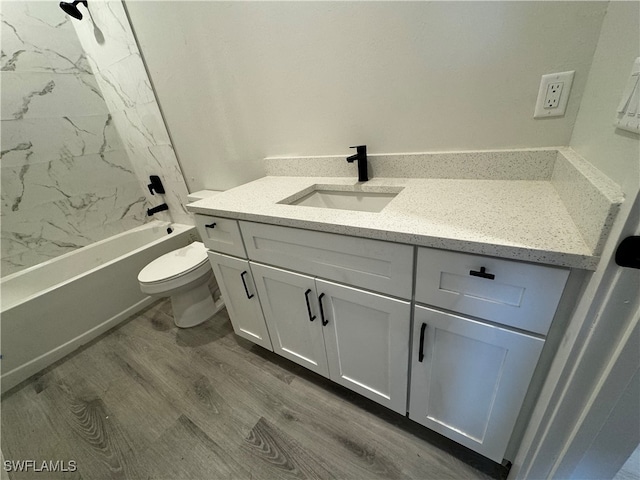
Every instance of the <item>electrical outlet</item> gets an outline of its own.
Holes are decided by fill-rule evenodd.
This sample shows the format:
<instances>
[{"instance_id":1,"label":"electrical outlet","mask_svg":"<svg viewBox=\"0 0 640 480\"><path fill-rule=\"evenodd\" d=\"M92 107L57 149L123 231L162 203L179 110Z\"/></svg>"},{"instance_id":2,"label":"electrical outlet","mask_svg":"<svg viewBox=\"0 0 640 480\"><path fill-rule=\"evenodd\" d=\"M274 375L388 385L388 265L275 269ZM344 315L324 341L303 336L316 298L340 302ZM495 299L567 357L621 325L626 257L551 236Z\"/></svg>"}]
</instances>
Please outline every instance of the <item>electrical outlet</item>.
<instances>
[{"instance_id":1,"label":"electrical outlet","mask_svg":"<svg viewBox=\"0 0 640 480\"><path fill-rule=\"evenodd\" d=\"M561 116L565 113L573 78L575 71L568 71L559 73L543 75L541 81L534 113L534 118L541 118L557 116Z\"/></svg>"},{"instance_id":2,"label":"electrical outlet","mask_svg":"<svg viewBox=\"0 0 640 480\"><path fill-rule=\"evenodd\" d=\"M563 88L564 82L558 82L549 84L547 89L546 96L544 102L544 109L553 109L558 108L559 103L561 96Z\"/></svg>"}]
</instances>

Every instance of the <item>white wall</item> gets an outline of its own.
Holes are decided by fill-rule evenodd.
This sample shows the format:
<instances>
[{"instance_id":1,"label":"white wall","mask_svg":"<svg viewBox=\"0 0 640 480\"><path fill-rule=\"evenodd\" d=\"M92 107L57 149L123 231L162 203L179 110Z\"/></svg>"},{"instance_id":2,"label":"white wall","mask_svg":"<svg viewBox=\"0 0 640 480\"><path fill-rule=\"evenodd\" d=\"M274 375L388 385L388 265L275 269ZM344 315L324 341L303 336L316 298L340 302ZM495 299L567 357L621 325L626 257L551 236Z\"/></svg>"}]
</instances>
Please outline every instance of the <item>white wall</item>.
<instances>
[{"instance_id":1,"label":"white wall","mask_svg":"<svg viewBox=\"0 0 640 480\"><path fill-rule=\"evenodd\" d=\"M614 264L615 250L621 239L634 233L634 220L638 218L631 208L640 179L640 136L613 127L617 107L634 60L640 53L640 5L636 2L613 2L608 6L571 141L569 145L595 166L621 185L627 197L621 208L604 248L600 263L583 290L549 372L510 474L510 478L569 478L572 458L584 438L572 445L574 430L583 421L585 425L596 420L581 417L585 412L581 409L593 400L603 380L600 376L610 359L614 357L622 331L626 328L625 315L620 315L613 323L608 316L600 316L602 303L607 300L609 286L614 283L621 269ZM634 305L623 297L625 291L620 291L613 297L618 299L620 312L625 312L624 305ZM559 466L560 470L553 474L551 469ZM617 459L609 457L608 461L612 463Z\"/></svg>"},{"instance_id":2,"label":"white wall","mask_svg":"<svg viewBox=\"0 0 640 480\"><path fill-rule=\"evenodd\" d=\"M616 116L616 109L629 76L633 62L640 54L640 2L611 2L607 10L585 91L570 144L582 156L620 185L625 193L630 194L636 190L640 181L640 136L614 127L613 122Z\"/></svg>"},{"instance_id":3,"label":"white wall","mask_svg":"<svg viewBox=\"0 0 640 480\"><path fill-rule=\"evenodd\" d=\"M607 3L593 2L133 2L126 3L190 189L229 188L263 175L262 157L271 156L349 154L348 146L366 142L371 153L382 153L568 145ZM567 113L563 118L533 120L532 115L541 74L576 69L576 75Z\"/></svg>"}]
</instances>

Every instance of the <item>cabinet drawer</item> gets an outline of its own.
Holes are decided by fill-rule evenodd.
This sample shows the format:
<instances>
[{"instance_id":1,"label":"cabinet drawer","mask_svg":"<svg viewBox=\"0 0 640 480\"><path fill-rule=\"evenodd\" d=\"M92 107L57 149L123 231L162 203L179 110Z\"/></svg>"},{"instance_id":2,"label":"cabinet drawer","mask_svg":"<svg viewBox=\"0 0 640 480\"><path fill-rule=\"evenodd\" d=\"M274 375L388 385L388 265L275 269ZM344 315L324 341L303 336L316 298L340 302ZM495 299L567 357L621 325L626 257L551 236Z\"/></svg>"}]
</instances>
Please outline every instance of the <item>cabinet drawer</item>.
<instances>
[{"instance_id":1,"label":"cabinet drawer","mask_svg":"<svg viewBox=\"0 0 640 480\"><path fill-rule=\"evenodd\" d=\"M196 226L199 232L203 242L206 247L211 250L239 257L246 258L246 254L237 220L200 214L196 214L195 217Z\"/></svg>"},{"instance_id":2,"label":"cabinet drawer","mask_svg":"<svg viewBox=\"0 0 640 480\"><path fill-rule=\"evenodd\" d=\"M316 276L407 299L411 298L413 255L413 247L405 245L328 233L241 221L240 226L249 258L263 263L287 268Z\"/></svg>"},{"instance_id":3,"label":"cabinet drawer","mask_svg":"<svg viewBox=\"0 0 640 480\"><path fill-rule=\"evenodd\" d=\"M418 248L415 302L441 307L452 311L464 313L480 318L545 335L551 323L568 277L569 270L560 268L544 266L426 248Z\"/></svg>"}]
</instances>

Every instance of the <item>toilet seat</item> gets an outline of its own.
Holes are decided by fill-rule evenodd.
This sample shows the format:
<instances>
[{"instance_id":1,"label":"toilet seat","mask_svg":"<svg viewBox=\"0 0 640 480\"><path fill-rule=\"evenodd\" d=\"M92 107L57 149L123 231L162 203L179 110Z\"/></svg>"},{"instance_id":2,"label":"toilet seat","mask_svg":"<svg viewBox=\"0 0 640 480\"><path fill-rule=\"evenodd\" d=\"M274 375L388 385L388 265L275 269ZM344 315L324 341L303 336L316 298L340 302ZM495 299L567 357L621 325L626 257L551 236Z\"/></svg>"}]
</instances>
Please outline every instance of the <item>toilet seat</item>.
<instances>
[{"instance_id":1,"label":"toilet seat","mask_svg":"<svg viewBox=\"0 0 640 480\"><path fill-rule=\"evenodd\" d=\"M151 285L165 283L173 283L182 277L189 277L187 281L205 274L211 270L207 260L206 248L202 242L194 242L191 244L163 255L154 260L141 270L138 276L138 281L144 285Z\"/></svg>"},{"instance_id":2,"label":"toilet seat","mask_svg":"<svg viewBox=\"0 0 640 480\"><path fill-rule=\"evenodd\" d=\"M178 328L188 328L201 324L224 307L224 303L215 303L210 288L210 280L213 276L213 269L208 261L206 248L202 242L194 242L189 245L167 253L154 260L142 269L138 275L138 281L141 292L151 296L169 296L171 300L174 322Z\"/></svg>"}]
</instances>

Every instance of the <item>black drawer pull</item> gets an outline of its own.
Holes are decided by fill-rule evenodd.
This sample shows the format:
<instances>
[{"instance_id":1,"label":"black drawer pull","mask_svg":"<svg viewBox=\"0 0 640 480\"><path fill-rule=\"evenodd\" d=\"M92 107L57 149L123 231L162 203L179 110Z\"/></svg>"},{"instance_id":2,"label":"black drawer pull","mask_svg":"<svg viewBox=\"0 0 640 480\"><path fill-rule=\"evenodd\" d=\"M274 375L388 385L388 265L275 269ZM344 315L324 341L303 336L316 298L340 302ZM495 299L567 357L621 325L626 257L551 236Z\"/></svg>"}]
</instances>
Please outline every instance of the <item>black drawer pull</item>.
<instances>
[{"instance_id":1,"label":"black drawer pull","mask_svg":"<svg viewBox=\"0 0 640 480\"><path fill-rule=\"evenodd\" d=\"M615 256L615 261L618 266L631 268L640 269L640 236L631 236L624 239L617 248Z\"/></svg>"},{"instance_id":2,"label":"black drawer pull","mask_svg":"<svg viewBox=\"0 0 640 480\"><path fill-rule=\"evenodd\" d=\"M311 314L311 308L310 306L308 294L312 292L311 288L310 290L309 288L305 293L306 306L307 306L308 313L309 319L310 321L314 321L316 318L316 316Z\"/></svg>"},{"instance_id":3,"label":"black drawer pull","mask_svg":"<svg viewBox=\"0 0 640 480\"><path fill-rule=\"evenodd\" d=\"M254 294L249 294L248 288L244 276L248 273L245 269L240 275L242 280L247 298L250 299L254 297Z\"/></svg>"},{"instance_id":4,"label":"black drawer pull","mask_svg":"<svg viewBox=\"0 0 640 480\"><path fill-rule=\"evenodd\" d=\"M423 362L424 358L424 340L425 332L427 325L426 323L423 323L421 327L420 338L419 356L418 359L419 362Z\"/></svg>"},{"instance_id":5,"label":"black drawer pull","mask_svg":"<svg viewBox=\"0 0 640 480\"><path fill-rule=\"evenodd\" d=\"M322 322L322 325L325 326L329 323L327 319L325 318L323 306L322 301L322 299L325 295L323 292L318 298Z\"/></svg>"},{"instance_id":6,"label":"black drawer pull","mask_svg":"<svg viewBox=\"0 0 640 480\"><path fill-rule=\"evenodd\" d=\"M480 271L476 271L472 270L468 273L472 276L475 276L492 280L496 278L494 274L486 273L486 268L481 266Z\"/></svg>"},{"instance_id":7,"label":"black drawer pull","mask_svg":"<svg viewBox=\"0 0 640 480\"><path fill-rule=\"evenodd\" d=\"M216 223L214 222L210 224L205 224L206 229L207 228L211 228L213 229L216 225Z\"/></svg>"}]
</instances>

